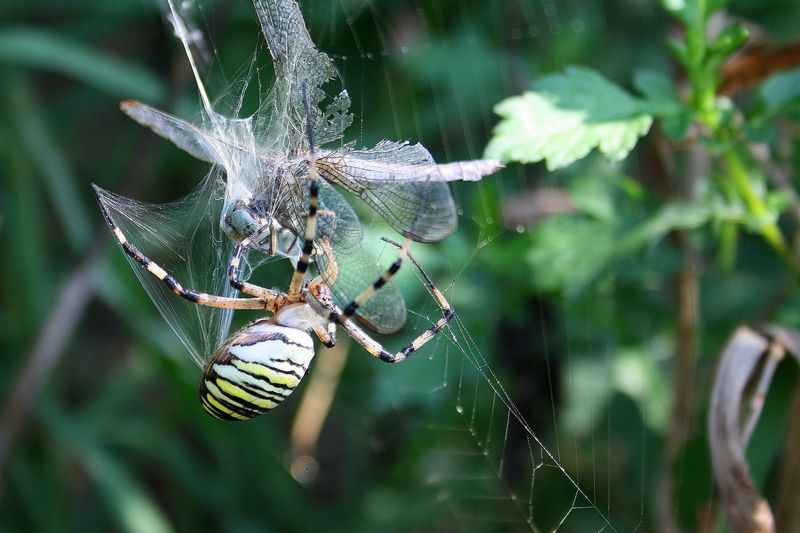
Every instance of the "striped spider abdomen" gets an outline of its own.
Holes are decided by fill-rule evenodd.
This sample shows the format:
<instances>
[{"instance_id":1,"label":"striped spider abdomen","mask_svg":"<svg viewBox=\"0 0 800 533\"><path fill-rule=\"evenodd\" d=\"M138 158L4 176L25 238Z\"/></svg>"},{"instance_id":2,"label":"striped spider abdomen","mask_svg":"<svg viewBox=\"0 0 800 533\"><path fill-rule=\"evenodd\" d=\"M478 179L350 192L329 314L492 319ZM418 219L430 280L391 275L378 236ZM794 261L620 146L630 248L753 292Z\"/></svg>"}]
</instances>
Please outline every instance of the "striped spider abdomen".
<instances>
[{"instance_id":1,"label":"striped spider abdomen","mask_svg":"<svg viewBox=\"0 0 800 533\"><path fill-rule=\"evenodd\" d=\"M308 333L300 329L278 325L272 320L261 320L241 329L216 351L205 366L200 385L200 398L203 408L213 417L228 421L244 420L256 417L277 406L292 393L304 376L314 355L313 341Z\"/></svg>"}]
</instances>

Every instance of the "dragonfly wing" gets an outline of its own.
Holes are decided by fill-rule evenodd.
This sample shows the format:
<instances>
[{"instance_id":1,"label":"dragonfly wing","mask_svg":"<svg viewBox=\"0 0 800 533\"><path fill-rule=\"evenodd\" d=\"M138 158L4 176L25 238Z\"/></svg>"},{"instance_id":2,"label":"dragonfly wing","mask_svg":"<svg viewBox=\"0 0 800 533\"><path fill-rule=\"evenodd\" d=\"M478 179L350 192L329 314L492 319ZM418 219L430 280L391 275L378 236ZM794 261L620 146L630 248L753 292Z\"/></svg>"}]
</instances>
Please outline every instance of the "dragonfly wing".
<instances>
[{"instance_id":1,"label":"dragonfly wing","mask_svg":"<svg viewBox=\"0 0 800 533\"><path fill-rule=\"evenodd\" d=\"M160 136L172 142L180 148L196 158L211 163L219 163L219 157L216 151L212 148L210 135L191 124L164 112L136 101L127 100L120 103L120 109L136 122L150 129Z\"/></svg>"},{"instance_id":2,"label":"dragonfly wing","mask_svg":"<svg viewBox=\"0 0 800 533\"><path fill-rule=\"evenodd\" d=\"M362 291L372 285L384 271L378 264L359 244L358 245L348 249L334 247L334 257L320 256L318 260L320 270L331 288L336 303L341 307L345 306ZM398 288L393 282L388 282L357 310L355 319L371 330L381 334L389 334L397 332L405 325L407 314L405 302ZM332 284L325 278L331 261L335 261L338 272Z\"/></svg>"},{"instance_id":3,"label":"dragonfly wing","mask_svg":"<svg viewBox=\"0 0 800 533\"><path fill-rule=\"evenodd\" d=\"M475 181L501 168L499 163L489 160L480 160L437 165L423 145L383 141L371 149L342 152L323 152L318 162L318 168L322 177L360 197L397 230L403 234L421 242L434 242L442 239L454 232L457 222L456 208L447 181Z\"/></svg>"},{"instance_id":4,"label":"dragonfly wing","mask_svg":"<svg viewBox=\"0 0 800 533\"><path fill-rule=\"evenodd\" d=\"M352 123L353 117L348 112L350 104L349 96L343 91L321 112L319 105L327 97L321 87L329 81L339 77L330 57L316 49L308 31L296 0L254 0L254 4L268 48L272 57L275 70L276 88L274 95L276 108L291 139L290 145L305 145L306 114L302 92L303 84L307 86L309 103L311 107L313 129L316 143L321 145L341 137L344 130Z\"/></svg>"},{"instance_id":5,"label":"dragonfly wing","mask_svg":"<svg viewBox=\"0 0 800 533\"><path fill-rule=\"evenodd\" d=\"M329 184L320 181L320 209L318 219L317 248L317 267L326 283L331 289L338 305L345 306L361 292L372 285L384 271L377 263L362 247L363 232L359 219L345 198ZM384 334L394 333L405 325L407 310L402 296L396 285L391 281L383 287L357 311L356 318L363 324L374 331Z\"/></svg>"}]
</instances>

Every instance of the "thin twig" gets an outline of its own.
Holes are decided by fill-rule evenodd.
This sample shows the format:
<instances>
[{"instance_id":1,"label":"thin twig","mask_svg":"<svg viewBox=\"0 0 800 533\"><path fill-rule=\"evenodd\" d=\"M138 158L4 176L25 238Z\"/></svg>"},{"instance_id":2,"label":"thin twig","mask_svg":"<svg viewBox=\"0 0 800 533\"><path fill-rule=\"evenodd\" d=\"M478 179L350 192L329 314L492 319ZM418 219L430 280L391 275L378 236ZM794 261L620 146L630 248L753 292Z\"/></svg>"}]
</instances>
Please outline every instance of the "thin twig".
<instances>
[{"instance_id":1,"label":"thin twig","mask_svg":"<svg viewBox=\"0 0 800 533\"><path fill-rule=\"evenodd\" d=\"M27 419L32 404L46 378L58 362L74 330L83 316L85 308L94 295L92 288L92 277L103 256L101 252L106 246L95 246L93 250L68 277L61 287L59 294L24 368L11 391L0 419L0 470L5 463L14 441Z\"/></svg>"},{"instance_id":2,"label":"thin twig","mask_svg":"<svg viewBox=\"0 0 800 533\"><path fill-rule=\"evenodd\" d=\"M797 387L789 412L789 426L781 461L779 488L778 489L775 510L776 531L800 531L800 492L798 488L800 484L800 439L800 387Z\"/></svg>"},{"instance_id":3,"label":"thin twig","mask_svg":"<svg viewBox=\"0 0 800 533\"><path fill-rule=\"evenodd\" d=\"M684 231L673 231L671 237L682 255L683 263L676 279L677 327L673 377L673 408L667 431L658 483L654 492L656 513L662 531L672 532L678 530L675 506L677 500L674 467L689 433L692 421L692 408L699 309L699 268L697 255ZM669 142L659 129L654 136L655 188L666 199L691 197L694 189L694 182L705 172L709 159L697 150L692 151L689 169L686 174L685 181L676 187L675 180L674 151Z\"/></svg>"},{"instance_id":4,"label":"thin twig","mask_svg":"<svg viewBox=\"0 0 800 533\"><path fill-rule=\"evenodd\" d=\"M307 386L290 431L291 455L290 473L300 483L309 483L315 479L319 466L314 456L319 438L328 415L341 379L341 374L345 365L350 344L345 336L333 348L323 351L317 359L316 367Z\"/></svg>"}]
</instances>

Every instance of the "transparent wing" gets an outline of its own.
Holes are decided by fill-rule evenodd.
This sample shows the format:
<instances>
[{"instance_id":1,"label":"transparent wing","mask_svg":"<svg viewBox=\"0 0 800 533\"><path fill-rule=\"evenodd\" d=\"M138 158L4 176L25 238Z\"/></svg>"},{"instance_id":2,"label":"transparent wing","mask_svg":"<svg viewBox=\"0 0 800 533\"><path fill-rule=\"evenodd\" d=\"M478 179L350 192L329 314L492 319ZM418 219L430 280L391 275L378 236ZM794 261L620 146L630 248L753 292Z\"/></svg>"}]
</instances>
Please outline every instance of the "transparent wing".
<instances>
[{"instance_id":1,"label":"transparent wing","mask_svg":"<svg viewBox=\"0 0 800 533\"><path fill-rule=\"evenodd\" d=\"M317 242L317 267L326 283L332 290L335 299L340 306L345 306L362 291L372 285L385 270L362 248L363 231L357 216L345 199L330 185L320 182L320 212ZM356 316L362 324L379 333L386 334L393 333L401 329L405 323L407 311L402 295L394 283L390 282L379 291L363 306L357 312ZM332 254L325 251L332 250Z\"/></svg>"},{"instance_id":2,"label":"transparent wing","mask_svg":"<svg viewBox=\"0 0 800 533\"><path fill-rule=\"evenodd\" d=\"M191 124L164 112L136 101L127 100L120 103L120 109L131 118L141 125L147 127L160 136L172 142L177 146L198 159L212 163L219 162L220 158L211 145L211 139L209 134Z\"/></svg>"},{"instance_id":3,"label":"transparent wing","mask_svg":"<svg viewBox=\"0 0 800 533\"><path fill-rule=\"evenodd\" d=\"M305 124L306 114L302 93L303 83L308 87L308 100L311 107L315 142L319 145L338 139L352 122L353 118L348 112L350 105L349 97L344 90L331 101L324 111L319 108L326 95L321 86L338 77L335 67L327 55L317 50L308 32L299 7L295 0L254 0L254 4L268 48L272 57L275 70L275 86L273 90L273 100L268 111L272 114L271 121L273 128L282 125L288 137L288 144L297 147L306 145Z\"/></svg>"},{"instance_id":4,"label":"transparent wing","mask_svg":"<svg viewBox=\"0 0 800 533\"><path fill-rule=\"evenodd\" d=\"M403 234L421 242L432 242L440 240L452 233L457 223L456 208L447 182L456 180L475 181L501 168L499 163L488 160L480 160L437 165L423 145L383 141L371 149L363 150L324 152L318 161L319 172L327 180L342 187L362 199L397 230Z\"/></svg>"},{"instance_id":5,"label":"transparent wing","mask_svg":"<svg viewBox=\"0 0 800 533\"><path fill-rule=\"evenodd\" d=\"M211 172L192 193L177 201L165 204L147 204L105 191L99 191L99 197L129 241L143 253L168 271L186 288L222 296L234 296L235 292L227 282L227 267L234 243L219 230L219 211L221 204L221 182L218 172ZM215 309L194 304L176 296L166 286L125 254L132 269L160 313L185 347L196 364L203 366L207 358L227 338L233 314L231 310Z\"/></svg>"}]
</instances>

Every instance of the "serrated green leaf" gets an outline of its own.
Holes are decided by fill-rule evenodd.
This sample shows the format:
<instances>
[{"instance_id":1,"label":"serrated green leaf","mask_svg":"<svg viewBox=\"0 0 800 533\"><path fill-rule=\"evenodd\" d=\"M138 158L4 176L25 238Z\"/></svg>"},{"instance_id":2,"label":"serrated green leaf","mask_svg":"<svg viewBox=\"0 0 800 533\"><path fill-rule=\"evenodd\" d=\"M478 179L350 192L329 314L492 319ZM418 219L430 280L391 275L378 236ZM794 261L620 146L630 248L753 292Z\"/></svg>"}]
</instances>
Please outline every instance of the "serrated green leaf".
<instances>
[{"instance_id":1,"label":"serrated green leaf","mask_svg":"<svg viewBox=\"0 0 800 533\"><path fill-rule=\"evenodd\" d=\"M545 77L535 84L534 91L504 100L494 110L504 119L497 125L484 156L507 162L514 161L525 163L545 161L550 171L562 168L586 156L595 148L613 161L624 159L635 146L639 138L648 132L652 122L652 116L640 111L643 103L590 69L570 66L565 73Z\"/></svg>"},{"instance_id":2,"label":"serrated green leaf","mask_svg":"<svg viewBox=\"0 0 800 533\"><path fill-rule=\"evenodd\" d=\"M533 283L538 290L545 291L565 289L579 291L598 276L614 255L614 226L603 221L596 221L569 215L550 218L539 225L532 233L533 240L531 248L526 258L531 270Z\"/></svg>"}]
</instances>

